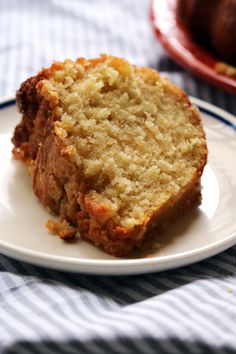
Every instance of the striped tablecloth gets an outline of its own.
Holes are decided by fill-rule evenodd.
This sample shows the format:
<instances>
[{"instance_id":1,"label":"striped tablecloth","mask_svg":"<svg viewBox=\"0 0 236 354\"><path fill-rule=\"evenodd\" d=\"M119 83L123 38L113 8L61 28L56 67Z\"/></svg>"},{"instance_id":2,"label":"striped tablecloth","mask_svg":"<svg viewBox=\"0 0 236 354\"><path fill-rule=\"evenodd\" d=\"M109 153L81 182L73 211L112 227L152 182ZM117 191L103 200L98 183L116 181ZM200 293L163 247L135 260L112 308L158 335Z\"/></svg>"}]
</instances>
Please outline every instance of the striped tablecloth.
<instances>
[{"instance_id":1,"label":"striped tablecloth","mask_svg":"<svg viewBox=\"0 0 236 354\"><path fill-rule=\"evenodd\" d=\"M120 277L96 277L52 271L22 263L0 255L0 353L4 354L105 353L192 353L196 354L205 353L236 353L236 246L227 251L209 259L191 266L166 272L140 276ZM169 59L155 38L150 24L149 15L150 4L148 0L39 0L0 0L0 96L6 95L14 92L22 81L39 70L43 66L49 65L54 59L75 58L79 56L95 57L104 52L124 57L139 65L146 65L156 68L167 75L191 95L213 103L236 115L236 98L207 84L193 76Z\"/></svg>"}]
</instances>

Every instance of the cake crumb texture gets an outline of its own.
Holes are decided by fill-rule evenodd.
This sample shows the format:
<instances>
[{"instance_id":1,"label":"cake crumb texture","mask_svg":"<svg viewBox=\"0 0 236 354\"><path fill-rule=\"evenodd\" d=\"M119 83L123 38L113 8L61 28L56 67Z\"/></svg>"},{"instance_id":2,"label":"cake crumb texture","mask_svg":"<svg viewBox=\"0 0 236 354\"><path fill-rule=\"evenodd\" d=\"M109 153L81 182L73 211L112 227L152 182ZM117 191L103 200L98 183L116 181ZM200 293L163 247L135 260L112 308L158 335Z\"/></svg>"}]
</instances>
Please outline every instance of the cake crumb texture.
<instances>
[{"instance_id":1,"label":"cake crumb texture","mask_svg":"<svg viewBox=\"0 0 236 354\"><path fill-rule=\"evenodd\" d=\"M58 227L58 233L64 236L71 234L71 228L80 231L82 237L105 249L109 253L120 256L126 255L137 247L142 247L148 230L160 223L160 229L171 220L171 209L175 210L175 219L180 216L173 206L184 204L190 208L200 202L199 182L207 157L206 141L199 112L191 104L186 94L152 69L130 65L126 60L102 54L101 58L88 60L80 58L76 61L55 62L50 68L44 69L36 76L23 83L17 94L18 107L22 115L22 120L16 128L13 137L15 155L27 163L31 172L34 192L45 206L60 215L61 222L66 228Z\"/></svg>"}]
</instances>

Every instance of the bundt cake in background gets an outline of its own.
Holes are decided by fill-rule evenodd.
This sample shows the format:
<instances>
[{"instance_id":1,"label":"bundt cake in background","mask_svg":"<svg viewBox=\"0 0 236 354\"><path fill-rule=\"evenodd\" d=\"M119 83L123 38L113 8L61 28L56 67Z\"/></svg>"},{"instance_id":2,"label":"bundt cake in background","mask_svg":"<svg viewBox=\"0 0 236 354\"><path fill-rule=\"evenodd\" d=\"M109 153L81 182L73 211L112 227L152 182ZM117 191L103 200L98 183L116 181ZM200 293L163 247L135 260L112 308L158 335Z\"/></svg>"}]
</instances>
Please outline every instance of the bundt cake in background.
<instances>
[{"instance_id":1,"label":"bundt cake in background","mask_svg":"<svg viewBox=\"0 0 236 354\"><path fill-rule=\"evenodd\" d=\"M212 49L220 59L232 65L236 66L236 0L178 0L177 12L179 18L188 28L196 40Z\"/></svg>"}]
</instances>

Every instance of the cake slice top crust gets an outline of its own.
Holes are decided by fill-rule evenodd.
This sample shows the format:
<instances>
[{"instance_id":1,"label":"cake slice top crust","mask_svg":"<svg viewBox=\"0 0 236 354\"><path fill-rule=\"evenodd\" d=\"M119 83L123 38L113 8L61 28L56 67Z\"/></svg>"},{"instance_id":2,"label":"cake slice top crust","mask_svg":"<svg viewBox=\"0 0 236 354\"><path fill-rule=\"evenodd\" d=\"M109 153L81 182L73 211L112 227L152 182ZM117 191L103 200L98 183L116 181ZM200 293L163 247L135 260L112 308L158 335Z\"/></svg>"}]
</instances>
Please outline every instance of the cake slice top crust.
<instances>
[{"instance_id":1,"label":"cake slice top crust","mask_svg":"<svg viewBox=\"0 0 236 354\"><path fill-rule=\"evenodd\" d=\"M37 86L38 94L49 103L53 118L54 133L64 146L70 158L76 165L82 182L86 187L90 205L91 213L99 213L95 206L100 206L100 213L105 221L112 218L115 224L128 229L133 228L159 208L179 194L196 176L200 176L206 162L207 150L199 113L190 103L185 93L165 79L161 78L157 72L151 69L133 66L123 59L103 55L98 59L91 60L79 59L75 62L67 59L64 63L56 62L49 68L42 71Z\"/></svg>"}]
</instances>

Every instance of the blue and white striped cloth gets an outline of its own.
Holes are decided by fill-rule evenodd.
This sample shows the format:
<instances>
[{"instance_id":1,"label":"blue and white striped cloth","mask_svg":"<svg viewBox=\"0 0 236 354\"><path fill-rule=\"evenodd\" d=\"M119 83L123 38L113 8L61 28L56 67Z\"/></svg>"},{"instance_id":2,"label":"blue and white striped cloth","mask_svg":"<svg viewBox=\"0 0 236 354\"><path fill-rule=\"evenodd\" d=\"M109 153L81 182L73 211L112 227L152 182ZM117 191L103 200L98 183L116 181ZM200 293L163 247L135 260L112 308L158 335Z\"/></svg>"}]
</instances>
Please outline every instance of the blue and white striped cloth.
<instances>
[{"instance_id":1,"label":"blue and white striped cloth","mask_svg":"<svg viewBox=\"0 0 236 354\"><path fill-rule=\"evenodd\" d=\"M0 255L0 354L47 354L108 353L115 354L130 353L209 354L236 353L236 246L226 252L194 265L176 270L148 275L124 277L96 277L52 271L22 263ZM150 0L23 0L0 0L0 96L6 95L15 91L23 80L34 74L43 66L50 65L53 59L75 58L79 56L95 57L103 52L125 57L135 64L151 66L163 72L191 95L213 103L236 115L236 98L231 95L209 85L185 71L168 57L156 40L152 30L149 18Z\"/></svg>"}]
</instances>

